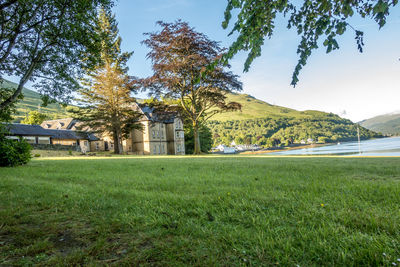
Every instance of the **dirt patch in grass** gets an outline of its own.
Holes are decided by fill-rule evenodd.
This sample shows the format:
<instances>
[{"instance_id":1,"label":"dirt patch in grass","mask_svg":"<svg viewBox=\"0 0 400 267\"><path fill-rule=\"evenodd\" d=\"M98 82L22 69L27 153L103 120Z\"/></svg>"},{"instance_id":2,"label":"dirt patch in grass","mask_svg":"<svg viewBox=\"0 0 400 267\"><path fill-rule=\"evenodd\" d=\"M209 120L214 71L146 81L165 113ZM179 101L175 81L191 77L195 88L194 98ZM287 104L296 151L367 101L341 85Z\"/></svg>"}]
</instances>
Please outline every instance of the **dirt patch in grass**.
<instances>
[{"instance_id":1,"label":"dirt patch in grass","mask_svg":"<svg viewBox=\"0 0 400 267\"><path fill-rule=\"evenodd\" d=\"M69 230L65 230L67 231L59 232L57 235L50 239L51 241L54 245L54 247L58 253L60 253L63 255L67 255L72 251L76 249L82 249L86 247L85 243L76 238L73 233Z\"/></svg>"}]
</instances>

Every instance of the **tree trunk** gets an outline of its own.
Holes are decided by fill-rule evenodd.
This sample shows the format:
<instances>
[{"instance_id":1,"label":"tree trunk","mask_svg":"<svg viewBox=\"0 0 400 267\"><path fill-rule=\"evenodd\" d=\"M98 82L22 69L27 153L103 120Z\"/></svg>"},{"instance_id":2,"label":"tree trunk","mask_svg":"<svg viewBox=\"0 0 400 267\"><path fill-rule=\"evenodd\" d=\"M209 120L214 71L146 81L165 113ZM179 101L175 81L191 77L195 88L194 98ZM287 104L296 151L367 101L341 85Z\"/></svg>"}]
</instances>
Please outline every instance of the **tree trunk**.
<instances>
[{"instance_id":1,"label":"tree trunk","mask_svg":"<svg viewBox=\"0 0 400 267\"><path fill-rule=\"evenodd\" d=\"M31 64L23 76L20 80L17 88L11 96L2 102L0 104L0 110L6 110L10 105L16 101L18 97L21 93L23 88L26 83L31 77L35 68L36 68L38 60L40 60L42 56L42 55L45 51L45 49L42 49L38 54L36 58L33 59Z\"/></svg>"},{"instance_id":2,"label":"tree trunk","mask_svg":"<svg viewBox=\"0 0 400 267\"><path fill-rule=\"evenodd\" d=\"M194 154L197 155L201 154L200 141L199 130L198 125L197 123L193 123L194 139Z\"/></svg>"},{"instance_id":3,"label":"tree trunk","mask_svg":"<svg viewBox=\"0 0 400 267\"><path fill-rule=\"evenodd\" d=\"M114 153L117 154L122 154L123 151L122 150L121 140L120 135L118 130L114 130L113 133L114 149Z\"/></svg>"},{"instance_id":4,"label":"tree trunk","mask_svg":"<svg viewBox=\"0 0 400 267\"><path fill-rule=\"evenodd\" d=\"M15 90L11 96L2 102L0 104L0 110L6 110L6 108L7 108L17 100L19 96L22 92L22 90L24 86L27 81L27 78L26 80L25 77L21 79L16 90ZM30 75L29 76L30 78Z\"/></svg>"}]
</instances>

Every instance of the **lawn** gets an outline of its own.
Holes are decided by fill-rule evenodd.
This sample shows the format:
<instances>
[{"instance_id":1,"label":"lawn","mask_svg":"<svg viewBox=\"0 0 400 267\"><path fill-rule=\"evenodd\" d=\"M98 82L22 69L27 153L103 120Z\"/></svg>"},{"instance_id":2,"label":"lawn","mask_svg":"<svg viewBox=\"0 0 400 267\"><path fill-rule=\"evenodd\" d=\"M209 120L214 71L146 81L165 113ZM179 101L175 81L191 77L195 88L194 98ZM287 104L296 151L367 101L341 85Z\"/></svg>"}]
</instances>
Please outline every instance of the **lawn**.
<instances>
[{"instance_id":1,"label":"lawn","mask_svg":"<svg viewBox=\"0 0 400 267\"><path fill-rule=\"evenodd\" d=\"M0 266L18 265L112 265L116 266L137 265L176 266L186 265L205 266L261 266L387 266L400 263L400 158L352 158L235 156L175 157L131 157L102 158L35 159L26 166L0 169Z\"/></svg>"}]
</instances>

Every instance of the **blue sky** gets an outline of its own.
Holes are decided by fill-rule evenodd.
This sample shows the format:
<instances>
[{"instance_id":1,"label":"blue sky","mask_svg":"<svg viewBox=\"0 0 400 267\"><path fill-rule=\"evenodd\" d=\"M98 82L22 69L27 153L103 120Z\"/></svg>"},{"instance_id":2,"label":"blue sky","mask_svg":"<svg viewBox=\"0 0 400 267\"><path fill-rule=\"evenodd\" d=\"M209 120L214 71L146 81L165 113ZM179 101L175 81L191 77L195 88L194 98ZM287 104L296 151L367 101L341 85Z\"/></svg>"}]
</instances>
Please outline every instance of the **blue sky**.
<instances>
[{"instance_id":1,"label":"blue sky","mask_svg":"<svg viewBox=\"0 0 400 267\"><path fill-rule=\"evenodd\" d=\"M262 56L255 60L249 72L243 73L243 64L246 57L245 53L238 54L232 62L232 69L235 73L240 75L244 85L244 92L252 95L269 103L302 110L313 109L335 113L356 121L382 114L400 110L400 9L398 5L392 12L385 27L380 30L374 21L354 18L352 24L365 32L365 51L361 54L357 51L353 32L349 31L339 39L340 50L327 54L323 48L314 52L307 65L301 73L299 85L294 88L290 85L292 72L297 60L296 50L299 38L293 30L288 30L283 19L279 20L275 34L271 40L267 40L262 52ZM234 40L228 37L228 31L221 28L226 1L221 0L133 0L119 0L114 8L123 40L122 45L123 49L135 52L129 63L130 74L142 77L151 75L151 68L150 63L146 58L147 48L139 43L145 38L142 33L160 30L155 23L159 20L170 22L179 19L186 21L198 31L205 33L212 39L220 41L223 46L228 46Z\"/></svg>"},{"instance_id":2,"label":"blue sky","mask_svg":"<svg viewBox=\"0 0 400 267\"><path fill-rule=\"evenodd\" d=\"M375 116L400 110L400 3L392 12L385 27L380 30L375 22L369 19L364 20L353 18L351 24L364 31L366 47L361 55L357 50L353 32L349 30L339 40L340 50L327 54L323 48L315 51L300 75L299 85L294 88L290 85L292 73L298 58L296 52L299 39L294 30L288 30L283 19L278 20L276 31L272 39L266 41L262 51L262 56L256 59L248 73L243 73L243 64L246 57L245 53L238 54L231 63L233 71L240 76L244 86L243 91L269 103L301 110L314 109L338 114L355 122ZM227 36L229 31L222 29L221 25L226 4L226 0L118 0L114 9L119 26L123 51L135 51L128 64L130 68L129 74L140 77L152 75L150 61L146 59L147 48L139 43L145 39L142 33L157 31L156 21L161 20L171 22L180 19L186 21L199 32L203 32L210 38L221 42L222 46L228 47L234 39Z\"/></svg>"}]
</instances>

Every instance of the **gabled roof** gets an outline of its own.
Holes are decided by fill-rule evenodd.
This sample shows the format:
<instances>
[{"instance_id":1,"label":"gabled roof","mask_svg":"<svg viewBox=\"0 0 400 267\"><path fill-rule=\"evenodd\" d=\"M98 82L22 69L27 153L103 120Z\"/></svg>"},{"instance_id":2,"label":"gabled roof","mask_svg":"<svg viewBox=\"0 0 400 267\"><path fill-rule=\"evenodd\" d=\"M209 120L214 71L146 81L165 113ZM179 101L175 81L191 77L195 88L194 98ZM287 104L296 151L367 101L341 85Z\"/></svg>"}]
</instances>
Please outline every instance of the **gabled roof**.
<instances>
[{"instance_id":1,"label":"gabled roof","mask_svg":"<svg viewBox=\"0 0 400 267\"><path fill-rule=\"evenodd\" d=\"M66 118L64 119L51 120L43 121L41 125L41 126L46 129L71 129L71 128L75 123L76 121L72 118Z\"/></svg>"},{"instance_id":2,"label":"gabled roof","mask_svg":"<svg viewBox=\"0 0 400 267\"><path fill-rule=\"evenodd\" d=\"M70 129L72 130L81 131L90 132L92 131L90 127L84 124L86 123L83 122L74 120L74 121L71 125Z\"/></svg>"},{"instance_id":3,"label":"gabled roof","mask_svg":"<svg viewBox=\"0 0 400 267\"><path fill-rule=\"evenodd\" d=\"M13 123L11 124L7 124L6 127L10 133L11 135L26 136L51 136L52 134L48 130L44 129L39 125L31 125L25 124Z\"/></svg>"},{"instance_id":4,"label":"gabled roof","mask_svg":"<svg viewBox=\"0 0 400 267\"><path fill-rule=\"evenodd\" d=\"M158 111L152 107L149 106L144 104L136 104L136 110L142 113L143 115L142 119L140 120L148 120L153 122L172 123L173 123L175 118L179 116L177 112L159 111Z\"/></svg>"}]
</instances>

